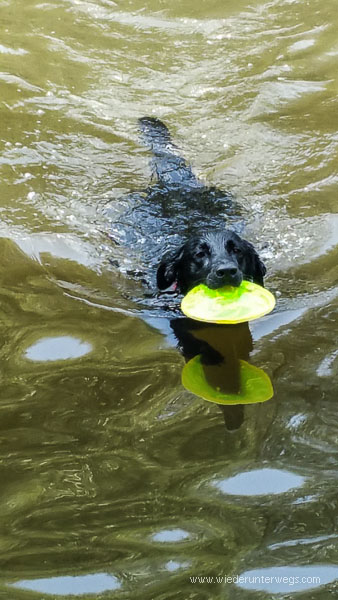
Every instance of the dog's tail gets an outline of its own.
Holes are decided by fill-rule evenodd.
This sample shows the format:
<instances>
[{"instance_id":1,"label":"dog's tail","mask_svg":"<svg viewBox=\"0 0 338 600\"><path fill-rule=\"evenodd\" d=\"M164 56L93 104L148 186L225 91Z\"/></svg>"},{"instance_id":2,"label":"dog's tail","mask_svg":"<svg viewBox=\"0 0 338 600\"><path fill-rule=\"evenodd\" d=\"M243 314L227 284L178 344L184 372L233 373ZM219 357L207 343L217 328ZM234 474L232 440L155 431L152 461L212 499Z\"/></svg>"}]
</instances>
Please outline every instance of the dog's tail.
<instances>
[{"instance_id":1,"label":"dog's tail","mask_svg":"<svg viewBox=\"0 0 338 600\"><path fill-rule=\"evenodd\" d=\"M146 146L151 150L153 155L152 166L154 172L157 177L159 183L167 187L200 187L203 185L196 177L193 173L191 167L187 165L183 157L179 155L177 148L173 143L168 129L159 119L151 117L144 117L139 119L139 125L142 139Z\"/></svg>"}]
</instances>

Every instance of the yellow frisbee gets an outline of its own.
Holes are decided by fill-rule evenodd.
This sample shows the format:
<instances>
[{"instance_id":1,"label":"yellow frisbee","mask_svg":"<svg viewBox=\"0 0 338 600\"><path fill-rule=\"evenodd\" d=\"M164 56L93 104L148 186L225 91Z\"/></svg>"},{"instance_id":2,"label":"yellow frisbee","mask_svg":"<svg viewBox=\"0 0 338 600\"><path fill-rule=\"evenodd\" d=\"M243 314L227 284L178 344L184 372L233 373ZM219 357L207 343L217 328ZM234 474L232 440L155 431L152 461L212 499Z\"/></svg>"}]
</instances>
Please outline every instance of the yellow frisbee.
<instances>
[{"instance_id":1,"label":"yellow frisbee","mask_svg":"<svg viewBox=\"0 0 338 600\"><path fill-rule=\"evenodd\" d=\"M218 379L221 380L220 373L216 372L222 370L222 364L218 365L203 365L200 354L189 361L184 367L182 373L182 384L187 390L200 397L210 402L225 405L247 404L262 403L272 398L274 393L270 378L262 369L250 364L243 360L239 360L239 372L240 388L238 393L225 393L216 383Z\"/></svg>"},{"instance_id":2,"label":"yellow frisbee","mask_svg":"<svg viewBox=\"0 0 338 600\"><path fill-rule=\"evenodd\" d=\"M243 281L239 287L227 286L213 290L202 284L197 286L187 293L183 299L181 305L182 312L190 318L201 321L218 324L233 324L240 323L256 319L272 311L275 305L275 299L272 293L266 289L258 285L248 281Z\"/></svg>"}]
</instances>

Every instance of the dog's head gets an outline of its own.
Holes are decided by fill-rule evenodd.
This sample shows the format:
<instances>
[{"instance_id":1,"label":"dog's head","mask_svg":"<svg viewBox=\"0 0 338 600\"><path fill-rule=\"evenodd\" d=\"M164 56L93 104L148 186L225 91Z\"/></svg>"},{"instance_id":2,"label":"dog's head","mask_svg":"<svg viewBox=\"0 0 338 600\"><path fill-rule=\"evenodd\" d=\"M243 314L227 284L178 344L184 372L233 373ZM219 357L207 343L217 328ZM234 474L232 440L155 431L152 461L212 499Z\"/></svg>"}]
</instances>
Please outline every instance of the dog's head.
<instances>
[{"instance_id":1,"label":"dog's head","mask_svg":"<svg viewBox=\"0 0 338 600\"><path fill-rule=\"evenodd\" d=\"M263 286L263 278L266 272L266 268L260 259L252 244L243 239L235 233L229 230L222 231L210 232L192 237L176 250L165 254L160 263L157 273L157 283L160 290L164 290L176 283L180 291L185 294L196 285L203 283L213 290L226 285L239 286L244 278Z\"/></svg>"}]
</instances>

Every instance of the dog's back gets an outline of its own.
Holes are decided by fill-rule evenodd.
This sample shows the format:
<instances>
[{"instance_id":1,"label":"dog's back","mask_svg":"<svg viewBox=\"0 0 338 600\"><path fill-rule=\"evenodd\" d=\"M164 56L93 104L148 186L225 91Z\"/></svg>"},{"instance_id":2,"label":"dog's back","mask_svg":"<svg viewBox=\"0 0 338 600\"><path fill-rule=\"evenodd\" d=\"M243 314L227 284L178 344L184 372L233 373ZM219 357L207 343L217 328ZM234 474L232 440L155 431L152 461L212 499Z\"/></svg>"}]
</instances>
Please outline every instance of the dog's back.
<instances>
[{"instance_id":1,"label":"dog's back","mask_svg":"<svg viewBox=\"0 0 338 600\"><path fill-rule=\"evenodd\" d=\"M158 184L169 189L176 189L187 190L190 188L194 190L204 188L204 184L198 180L192 171L191 167L187 165L184 159L178 152L176 147L173 143L168 129L159 119L151 117L144 117L138 120L142 139L146 145L152 152L153 156L152 165L153 172L157 179Z\"/></svg>"},{"instance_id":2,"label":"dog's back","mask_svg":"<svg viewBox=\"0 0 338 600\"><path fill-rule=\"evenodd\" d=\"M165 252L181 245L185 241L202 235L207 231L223 231L230 223L239 223L239 208L229 194L218 188L208 186L196 177L191 168L180 154L172 139L167 127L158 119L151 117L144 117L138 120L142 140L152 153L152 161L153 181L146 190L130 194L125 201L127 208L115 224L112 218L112 238L116 243L129 248L127 263L129 268L123 270L134 277L136 273L149 280L152 287L155 282L154 277L159 260Z\"/></svg>"}]
</instances>

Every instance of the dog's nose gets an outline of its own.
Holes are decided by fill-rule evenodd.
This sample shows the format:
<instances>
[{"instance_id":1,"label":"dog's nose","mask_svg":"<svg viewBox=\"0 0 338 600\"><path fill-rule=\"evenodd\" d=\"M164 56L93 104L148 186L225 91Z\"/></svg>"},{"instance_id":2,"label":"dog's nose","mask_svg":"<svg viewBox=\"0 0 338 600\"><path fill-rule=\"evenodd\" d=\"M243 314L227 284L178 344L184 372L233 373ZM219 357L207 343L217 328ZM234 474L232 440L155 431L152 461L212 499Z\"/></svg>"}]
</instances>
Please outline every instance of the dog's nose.
<instances>
[{"instance_id":1,"label":"dog's nose","mask_svg":"<svg viewBox=\"0 0 338 600\"><path fill-rule=\"evenodd\" d=\"M227 277L231 278L230 279L236 275L237 275L238 271L237 267L229 267L221 265L216 269L216 276L220 279Z\"/></svg>"}]
</instances>

